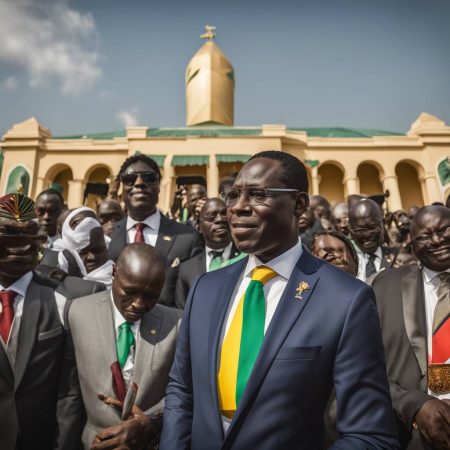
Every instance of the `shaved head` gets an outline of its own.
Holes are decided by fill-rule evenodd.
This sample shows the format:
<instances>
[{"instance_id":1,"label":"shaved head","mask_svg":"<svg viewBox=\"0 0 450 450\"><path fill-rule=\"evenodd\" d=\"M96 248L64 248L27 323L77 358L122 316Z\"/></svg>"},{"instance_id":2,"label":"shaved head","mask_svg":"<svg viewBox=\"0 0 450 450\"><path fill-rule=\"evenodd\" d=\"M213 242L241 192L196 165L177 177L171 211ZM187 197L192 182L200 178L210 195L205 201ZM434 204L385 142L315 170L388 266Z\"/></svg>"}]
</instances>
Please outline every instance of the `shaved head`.
<instances>
[{"instance_id":1,"label":"shaved head","mask_svg":"<svg viewBox=\"0 0 450 450\"><path fill-rule=\"evenodd\" d=\"M116 263L116 272L120 271L129 275L141 277L142 276L148 276L149 271L156 269L165 272L165 263L159 252L153 247L149 245L138 243L133 243L126 246L120 254Z\"/></svg>"},{"instance_id":2,"label":"shaved head","mask_svg":"<svg viewBox=\"0 0 450 450\"><path fill-rule=\"evenodd\" d=\"M121 253L116 263L113 273L113 277L112 292L115 305L127 322L135 322L139 320L154 307L158 300L165 281L165 262L157 250L152 246L142 243L134 243L125 247Z\"/></svg>"},{"instance_id":3,"label":"shaved head","mask_svg":"<svg viewBox=\"0 0 450 450\"><path fill-rule=\"evenodd\" d=\"M363 198L352 205L349 211L349 220L351 221L355 219L369 217L383 221L383 217L380 209L376 202L372 200L367 198Z\"/></svg>"}]
</instances>

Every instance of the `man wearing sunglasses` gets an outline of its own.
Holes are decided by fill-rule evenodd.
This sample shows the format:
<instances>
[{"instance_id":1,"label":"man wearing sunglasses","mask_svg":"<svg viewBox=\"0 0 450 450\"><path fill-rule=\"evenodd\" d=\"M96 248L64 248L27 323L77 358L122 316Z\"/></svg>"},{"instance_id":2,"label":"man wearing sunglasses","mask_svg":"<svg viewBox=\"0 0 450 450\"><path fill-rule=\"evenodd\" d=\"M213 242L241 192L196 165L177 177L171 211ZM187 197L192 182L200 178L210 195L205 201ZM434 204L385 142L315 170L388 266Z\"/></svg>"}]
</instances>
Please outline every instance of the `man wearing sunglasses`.
<instances>
[{"instance_id":1,"label":"man wearing sunglasses","mask_svg":"<svg viewBox=\"0 0 450 450\"><path fill-rule=\"evenodd\" d=\"M334 384L337 401L337 427L341 435L333 447L337 449L398 449L385 365L378 314L371 288L343 271L311 255L302 245L298 235L298 220L308 205L308 182L305 166L292 155L278 151L265 151L255 155L243 166L233 186L226 194L227 213L233 239L237 247L250 256L234 264L202 275L191 289L186 305L166 395L163 430L160 450L277 449L323 449L324 430L323 415Z\"/></svg>"},{"instance_id":2,"label":"man wearing sunglasses","mask_svg":"<svg viewBox=\"0 0 450 450\"><path fill-rule=\"evenodd\" d=\"M119 172L119 178L122 185L122 192L123 200L126 206L127 216L117 224L108 249L109 258L115 261L126 244L137 242L144 243L155 247L167 262L167 268L166 281L161 294L159 302L169 306L175 306L175 287L179 263L188 259L200 251L200 238L197 232L190 226L177 223L161 214L157 207L159 196L161 174L157 163L149 157L141 154L129 157L123 164Z\"/></svg>"},{"instance_id":3,"label":"man wearing sunglasses","mask_svg":"<svg viewBox=\"0 0 450 450\"><path fill-rule=\"evenodd\" d=\"M428 206L418 210L413 220L411 228L411 244L414 252L420 262L420 267L416 265L408 265L382 273L375 279L373 284L380 313L393 406L399 420L399 435L406 449L450 449L450 209L442 206Z\"/></svg>"},{"instance_id":4,"label":"man wearing sunglasses","mask_svg":"<svg viewBox=\"0 0 450 450\"><path fill-rule=\"evenodd\" d=\"M390 267L390 263L386 257L389 253L389 249L383 246L384 238L384 226L382 213L378 205L372 199L364 198L352 205L349 211L349 226L351 235L358 255L359 265L357 278L366 282L370 282L379 271L386 269Z\"/></svg>"},{"instance_id":5,"label":"man wearing sunglasses","mask_svg":"<svg viewBox=\"0 0 450 450\"><path fill-rule=\"evenodd\" d=\"M0 198L0 430L0 449L8 450L51 449L56 431L56 410L57 390L64 347L66 338L63 325L63 313L66 298L55 296L54 286L48 281L32 272L37 265L39 248L48 236L39 230L33 200L20 194L8 194Z\"/></svg>"}]
</instances>

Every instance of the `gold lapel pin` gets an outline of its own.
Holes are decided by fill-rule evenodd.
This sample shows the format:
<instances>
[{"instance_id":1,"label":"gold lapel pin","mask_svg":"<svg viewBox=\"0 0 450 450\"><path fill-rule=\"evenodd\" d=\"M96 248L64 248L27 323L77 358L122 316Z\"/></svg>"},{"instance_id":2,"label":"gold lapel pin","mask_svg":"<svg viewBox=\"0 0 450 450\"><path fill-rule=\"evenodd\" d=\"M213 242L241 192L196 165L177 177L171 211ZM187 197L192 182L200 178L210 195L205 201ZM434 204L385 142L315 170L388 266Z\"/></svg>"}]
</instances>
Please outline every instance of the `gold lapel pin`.
<instances>
[{"instance_id":1,"label":"gold lapel pin","mask_svg":"<svg viewBox=\"0 0 450 450\"><path fill-rule=\"evenodd\" d=\"M297 294L295 296L296 299L301 300L302 300L302 294L304 291L308 291L310 287L308 283L304 281L301 281L296 289Z\"/></svg>"},{"instance_id":2,"label":"gold lapel pin","mask_svg":"<svg viewBox=\"0 0 450 450\"><path fill-rule=\"evenodd\" d=\"M171 241L172 239L172 237L168 235L166 235L162 238L166 241Z\"/></svg>"}]
</instances>

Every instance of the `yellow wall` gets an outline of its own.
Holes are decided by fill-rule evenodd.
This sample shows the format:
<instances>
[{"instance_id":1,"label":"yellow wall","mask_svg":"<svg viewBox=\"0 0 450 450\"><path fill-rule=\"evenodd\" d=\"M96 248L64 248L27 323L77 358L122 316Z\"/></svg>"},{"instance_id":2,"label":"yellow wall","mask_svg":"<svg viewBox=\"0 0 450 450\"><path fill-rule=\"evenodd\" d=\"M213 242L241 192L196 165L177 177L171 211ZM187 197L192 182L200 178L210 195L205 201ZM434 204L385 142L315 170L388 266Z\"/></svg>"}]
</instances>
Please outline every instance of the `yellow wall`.
<instances>
[{"instance_id":1,"label":"yellow wall","mask_svg":"<svg viewBox=\"0 0 450 450\"><path fill-rule=\"evenodd\" d=\"M284 125L262 125L260 135L243 135L242 128L237 136L215 137L159 137L147 138L147 127L133 127L127 129L127 136L106 140L82 139L52 139L50 133L33 118L12 127L3 138L4 163L0 181L0 194L5 191L9 174L18 165L22 165L30 174L30 193L32 197L50 185L52 181L58 181L58 173L70 168L72 179L67 173L59 175L61 183L67 186L65 193L69 207L82 205L84 188L91 175L102 180L109 174L117 174L123 161L138 150L149 155L166 155L161 185L160 206L163 211L167 211L172 201L176 175L202 175L207 179L209 196L217 195L219 179L241 165L237 163L217 163L215 155L224 154L251 155L264 150L283 150L293 154L302 160L319 161L319 166L307 167L311 193L324 195L331 201L342 201L346 195L364 192L368 194L390 190L389 205L390 210L404 208L413 203L422 204L445 200L445 194L450 190L449 186L441 186L437 170L438 164L450 154L450 128L437 119L427 115L421 115L406 136L380 136L369 138L342 138L310 137L304 132L287 130ZM174 155L209 155L209 165L200 167L172 167L171 162ZM405 165L406 161L414 165L415 174ZM101 166L100 172L94 171Z\"/></svg>"}]
</instances>

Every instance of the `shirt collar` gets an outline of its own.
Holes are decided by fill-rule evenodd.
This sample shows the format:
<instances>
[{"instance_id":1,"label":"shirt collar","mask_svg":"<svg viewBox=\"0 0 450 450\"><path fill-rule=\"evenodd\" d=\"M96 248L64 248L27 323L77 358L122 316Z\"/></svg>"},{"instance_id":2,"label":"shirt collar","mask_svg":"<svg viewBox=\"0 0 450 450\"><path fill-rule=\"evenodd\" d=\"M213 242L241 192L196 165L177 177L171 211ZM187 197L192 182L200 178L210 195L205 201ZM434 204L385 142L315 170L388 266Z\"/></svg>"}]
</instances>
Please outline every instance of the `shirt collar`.
<instances>
[{"instance_id":1,"label":"shirt collar","mask_svg":"<svg viewBox=\"0 0 450 450\"><path fill-rule=\"evenodd\" d=\"M32 272L30 271L17 280L11 285L7 287L3 287L0 283L0 291L6 290L15 292L19 295L23 297L25 297L26 292L31 281L33 276Z\"/></svg>"},{"instance_id":2,"label":"shirt collar","mask_svg":"<svg viewBox=\"0 0 450 450\"><path fill-rule=\"evenodd\" d=\"M264 263L259 260L255 255L250 255L244 272L244 276L251 277L251 273L256 266L265 266L270 268L280 276L287 280L291 275L294 268L303 251L300 237L297 243L287 251L268 262Z\"/></svg>"},{"instance_id":3,"label":"shirt collar","mask_svg":"<svg viewBox=\"0 0 450 450\"><path fill-rule=\"evenodd\" d=\"M357 253L363 255L368 258L368 257L370 254L364 252L357 244L354 240L351 240L353 246ZM381 259L383 258L383 255L381 246L379 246L375 252L373 254L377 257Z\"/></svg>"},{"instance_id":4,"label":"shirt collar","mask_svg":"<svg viewBox=\"0 0 450 450\"><path fill-rule=\"evenodd\" d=\"M205 245L205 251L208 256L210 253L211 252L222 252L222 256L223 256L228 252L226 251L231 250L232 242L230 242L226 247L219 249L213 249Z\"/></svg>"},{"instance_id":5,"label":"shirt collar","mask_svg":"<svg viewBox=\"0 0 450 450\"><path fill-rule=\"evenodd\" d=\"M445 271L439 272L433 270L424 266L423 267L423 271L424 279L425 283L430 284L431 284L440 273L444 273L445 272L450 273L450 268Z\"/></svg>"},{"instance_id":6,"label":"shirt collar","mask_svg":"<svg viewBox=\"0 0 450 450\"><path fill-rule=\"evenodd\" d=\"M158 231L159 230L160 222L161 216L160 218L160 213L158 209L156 209L154 213L146 218L145 220L141 221L139 221L135 220L128 215L127 218L126 227L127 231L134 227L136 223L144 223L149 227L154 230Z\"/></svg>"},{"instance_id":7,"label":"shirt collar","mask_svg":"<svg viewBox=\"0 0 450 450\"><path fill-rule=\"evenodd\" d=\"M374 255L380 259L382 259L383 255L381 247L378 247L374 254Z\"/></svg>"}]
</instances>

